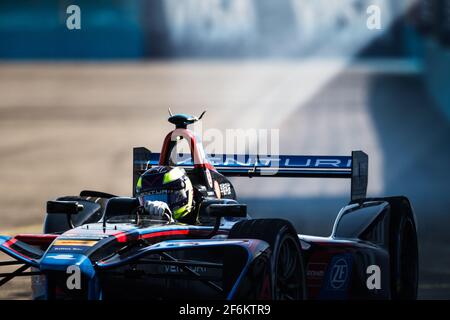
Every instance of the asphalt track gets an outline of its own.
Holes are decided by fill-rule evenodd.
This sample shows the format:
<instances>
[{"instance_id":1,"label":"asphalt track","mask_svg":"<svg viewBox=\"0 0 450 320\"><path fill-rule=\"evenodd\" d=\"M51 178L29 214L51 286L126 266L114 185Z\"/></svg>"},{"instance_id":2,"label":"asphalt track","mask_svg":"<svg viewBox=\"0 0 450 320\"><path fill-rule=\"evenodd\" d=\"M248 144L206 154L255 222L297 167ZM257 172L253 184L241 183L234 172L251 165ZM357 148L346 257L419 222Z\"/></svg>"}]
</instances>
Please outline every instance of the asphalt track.
<instances>
[{"instance_id":1,"label":"asphalt track","mask_svg":"<svg viewBox=\"0 0 450 320\"><path fill-rule=\"evenodd\" d=\"M199 114L204 109L208 110L203 123L204 129L279 129L281 154L349 154L351 150L362 149L370 155L369 195L405 195L411 198L419 223L420 259L420 298L450 299L450 253L446 244L450 240L448 210L450 203L447 190L450 174L446 166L450 162L449 125L427 93L415 67L403 62L379 63L364 63L349 67L340 62L186 62L172 63L120 64L4 64L0 66L0 233L39 232L46 200L64 194L75 194L86 188L127 195L131 192L131 147L141 145L158 152L163 138L172 126L165 121L169 105L176 112ZM345 181L281 179L264 178L260 180L239 178L235 182L242 202L247 202L254 217L278 216L290 219L301 233L327 235L338 211L349 198L349 183ZM29 299L29 284L26 279L17 279L0 289L0 299Z\"/></svg>"}]
</instances>

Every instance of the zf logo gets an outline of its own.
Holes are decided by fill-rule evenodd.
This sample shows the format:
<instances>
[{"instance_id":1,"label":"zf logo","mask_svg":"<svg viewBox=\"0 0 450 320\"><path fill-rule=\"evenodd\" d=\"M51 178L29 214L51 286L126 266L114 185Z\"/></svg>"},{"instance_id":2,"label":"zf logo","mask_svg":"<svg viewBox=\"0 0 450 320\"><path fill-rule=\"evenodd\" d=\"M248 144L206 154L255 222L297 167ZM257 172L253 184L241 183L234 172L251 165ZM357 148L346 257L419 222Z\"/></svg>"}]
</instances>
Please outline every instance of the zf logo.
<instances>
[{"instance_id":1,"label":"zf logo","mask_svg":"<svg viewBox=\"0 0 450 320\"><path fill-rule=\"evenodd\" d=\"M335 264L333 266L331 270L330 277L330 284L333 289L341 289L345 284L347 280L348 276L349 268L346 260L342 258L338 260L337 260Z\"/></svg>"}]
</instances>

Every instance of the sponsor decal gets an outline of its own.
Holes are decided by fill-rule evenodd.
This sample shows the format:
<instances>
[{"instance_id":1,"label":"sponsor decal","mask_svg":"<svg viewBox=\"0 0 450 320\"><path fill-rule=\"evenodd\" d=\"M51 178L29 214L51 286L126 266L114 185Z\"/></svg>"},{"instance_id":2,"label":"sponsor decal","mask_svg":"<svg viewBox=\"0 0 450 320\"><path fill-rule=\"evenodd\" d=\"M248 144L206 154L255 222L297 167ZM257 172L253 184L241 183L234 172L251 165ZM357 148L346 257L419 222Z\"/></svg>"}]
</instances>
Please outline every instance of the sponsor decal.
<instances>
[{"instance_id":1,"label":"sponsor decal","mask_svg":"<svg viewBox=\"0 0 450 320\"><path fill-rule=\"evenodd\" d=\"M184 273L187 272L180 267L173 265L167 265L163 266L164 273ZM205 273L209 270L205 267L199 266L193 266L195 267L190 266L189 269L197 273L203 274L201 273Z\"/></svg>"},{"instance_id":2,"label":"sponsor decal","mask_svg":"<svg viewBox=\"0 0 450 320\"><path fill-rule=\"evenodd\" d=\"M347 296L347 291L351 276L352 268L352 258L351 254L342 254L338 255L335 255L332 259L327 270L325 278L325 283L321 290L320 297L326 299L345 299Z\"/></svg>"},{"instance_id":3,"label":"sponsor decal","mask_svg":"<svg viewBox=\"0 0 450 320\"><path fill-rule=\"evenodd\" d=\"M227 166L239 166L252 167L256 165L263 167L310 168L351 168L352 164L351 157L343 156L338 157L330 156L326 157L312 156L288 156L284 155L276 157L274 156L268 157L260 156L256 157L251 155L246 155L242 157L239 155L223 155L221 156L209 157L213 165L218 167L222 165Z\"/></svg>"},{"instance_id":4,"label":"sponsor decal","mask_svg":"<svg viewBox=\"0 0 450 320\"><path fill-rule=\"evenodd\" d=\"M90 247L95 245L98 242L94 240L56 240L53 246L86 246Z\"/></svg>"},{"instance_id":5,"label":"sponsor decal","mask_svg":"<svg viewBox=\"0 0 450 320\"><path fill-rule=\"evenodd\" d=\"M349 268L349 266L347 262L344 258L339 258L334 264L331 269L330 274L330 284L333 289L338 290L342 288L345 284L348 278Z\"/></svg>"},{"instance_id":6,"label":"sponsor decal","mask_svg":"<svg viewBox=\"0 0 450 320\"><path fill-rule=\"evenodd\" d=\"M326 263L309 263L307 267L307 281L308 287L321 287L323 282L323 279L325 276L327 265Z\"/></svg>"},{"instance_id":7,"label":"sponsor decal","mask_svg":"<svg viewBox=\"0 0 450 320\"><path fill-rule=\"evenodd\" d=\"M231 195L231 187L230 183L221 183L220 186L220 193L224 196Z\"/></svg>"}]
</instances>

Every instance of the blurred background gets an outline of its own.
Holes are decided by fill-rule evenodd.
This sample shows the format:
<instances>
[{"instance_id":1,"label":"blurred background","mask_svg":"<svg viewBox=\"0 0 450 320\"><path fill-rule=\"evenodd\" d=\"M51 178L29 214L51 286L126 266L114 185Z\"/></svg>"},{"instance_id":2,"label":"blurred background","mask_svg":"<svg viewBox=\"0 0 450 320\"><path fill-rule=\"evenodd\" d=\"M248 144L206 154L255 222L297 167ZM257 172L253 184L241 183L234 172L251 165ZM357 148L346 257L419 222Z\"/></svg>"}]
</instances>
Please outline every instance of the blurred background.
<instances>
[{"instance_id":1,"label":"blurred background","mask_svg":"<svg viewBox=\"0 0 450 320\"><path fill-rule=\"evenodd\" d=\"M1 0L0 5L0 233L40 232L46 200L68 194L78 194L81 189L95 189L129 196L132 188L132 146L144 146L159 153L164 135L173 127L166 121L168 106L175 112L197 114L207 108L202 129L279 129L280 152L286 154L327 154L348 155L353 150L363 150L369 154L369 196L402 195L409 197L415 209L419 225L420 265L419 297L425 299L450 299L450 221L449 173L450 153L450 0L136 0L70 1L60 0L30 1ZM279 216L291 220L300 233L328 236L338 211L350 200L349 181L236 178L235 183L241 201L248 204L254 217ZM0 289L0 298L29 299L29 282L21 278ZM80 9L80 29L67 29L67 7L76 4ZM373 13L373 5L380 10L380 29L370 29L367 24Z\"/></svg>"}]
</instances>

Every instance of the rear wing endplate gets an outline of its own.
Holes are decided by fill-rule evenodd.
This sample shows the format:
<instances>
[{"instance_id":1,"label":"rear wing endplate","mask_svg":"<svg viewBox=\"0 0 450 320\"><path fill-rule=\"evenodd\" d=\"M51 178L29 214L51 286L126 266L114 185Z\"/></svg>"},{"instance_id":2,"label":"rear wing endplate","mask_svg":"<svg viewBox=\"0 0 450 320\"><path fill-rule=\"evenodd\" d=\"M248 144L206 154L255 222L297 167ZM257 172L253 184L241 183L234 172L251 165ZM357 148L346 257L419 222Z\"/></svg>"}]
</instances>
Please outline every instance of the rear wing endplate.
<instances>
[{"instance_id":1,"label":"rear wing endplate","mask_svg":"<svg viewBox=\"0 0 450 320\"><path fill-rule=\"evenodd\" d=\"M314 156L292 155L267 156L249 155L207 155L209 161L219 173L225 176L232 177L286 177L309 178L344 178L351 179L351 201L363 199L366 197L368 178L368 155L362 151L353 151L351 156ZM135 193L135 187L140 174L152 166L158 165L160 153L154 153L143 147L138 147L133 149L133 196ZM190 155L181 154L177 156L177 161L173 164L184 168L189 172L194 168L194 164Z\"/></svg>"}]
</instances>

